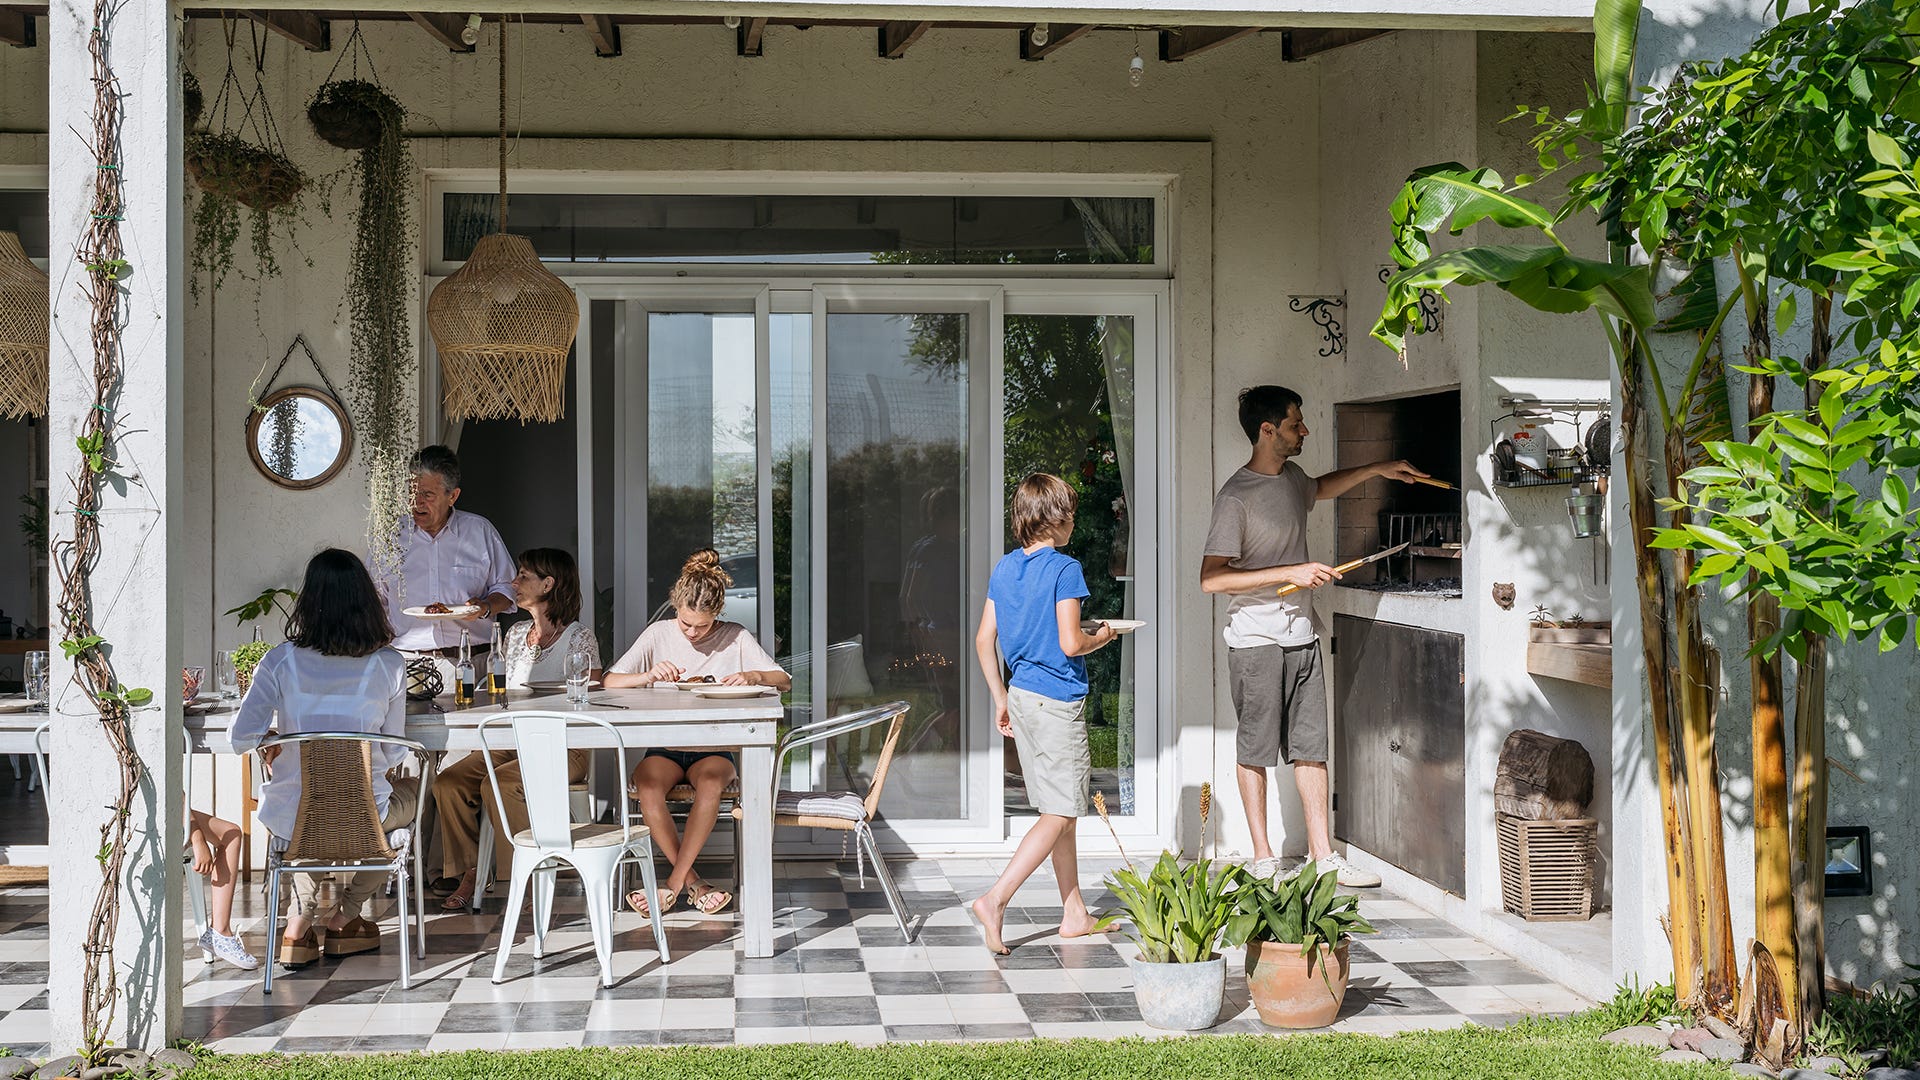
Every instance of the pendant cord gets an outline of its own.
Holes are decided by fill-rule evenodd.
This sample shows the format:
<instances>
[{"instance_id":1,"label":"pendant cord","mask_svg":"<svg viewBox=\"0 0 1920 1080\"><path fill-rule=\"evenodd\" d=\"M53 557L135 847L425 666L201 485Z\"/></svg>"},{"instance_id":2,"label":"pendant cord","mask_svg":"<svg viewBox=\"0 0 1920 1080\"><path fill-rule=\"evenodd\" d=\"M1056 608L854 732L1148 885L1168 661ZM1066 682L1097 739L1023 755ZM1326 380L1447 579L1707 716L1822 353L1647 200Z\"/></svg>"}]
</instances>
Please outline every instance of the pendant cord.
<instances>
[{"instance_id":1,"label":"pendant cord","mask_svg":"<svg viewBox=\"0 0 1920 1080\"><path fill-rule=\"evenodd\" d=\"M498 231L504 235L507 230L507 191L506 166L507 146L506 142L507 60L507 16L501 15L501 37L499 61L498 95L499 143L498 161L499 185Z\"/></svg>"}]
</instances>

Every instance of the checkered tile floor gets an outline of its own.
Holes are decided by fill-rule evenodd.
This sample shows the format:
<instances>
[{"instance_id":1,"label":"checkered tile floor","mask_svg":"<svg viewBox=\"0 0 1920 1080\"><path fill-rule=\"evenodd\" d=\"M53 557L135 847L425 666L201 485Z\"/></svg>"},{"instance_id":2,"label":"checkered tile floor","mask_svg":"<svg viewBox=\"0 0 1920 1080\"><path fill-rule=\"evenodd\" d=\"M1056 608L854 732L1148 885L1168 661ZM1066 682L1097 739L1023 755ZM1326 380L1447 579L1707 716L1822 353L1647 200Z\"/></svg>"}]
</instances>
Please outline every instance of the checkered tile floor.
<instances>
[{"instance_id":1,"label":"checkered tile floor","mask_svg":"<svg viewBox=\"0 0 1920 1080\"><path fill-rule=\"evenodd\" d=\"M783 862L776 869L778 953L751 960L738 954L734 916L704 917L682 908L667 916L673 963L659 965L648 927L630 913L616 921L615 987L601 989L579 895L559 897L546 959L535 961L523 940L501 986L489 982L498 937L496 900L483 915L431 915L428 958L412 989L400 990L391 917L384 949L277 977L271 997L261 993L258 975L201 962L196 948L186 961L185 1033L224 1051L353 1051L818 1041L958 1040L1151 1034L1135 1010L1127 959L1135 950L1120 934L1065 942L1051 932L1061 913L1052 879L1036 875L1010 909L1006 936L1013 955L998 958L986 952L963 904L986 889L1001 864L981 859L895 861L896 879L920 923L914 943L904 943L873 880L861 889L852 864ZM1559 1014L1588 1007L1591 1002L1405 902L1375 891L1363 894L1362 910L1382 932L1352 947L1352 982L1336 1030L1384 1033L1476 1023L1497 1025L1527 1014ZM36 1056L47 1052L45 889L0 890L0 1046ZM1246 1000L1237 954L1229 956L1228 1002L1213 1032L1265 1032ZM257 890L241 897L240 930L254 953L264 955L264 920ZM1105 866L1086 866L1083 880L1097 883ZM1087 900L1097 908L1112 900L1096 887Z\"/></svg>"}]
</instances>

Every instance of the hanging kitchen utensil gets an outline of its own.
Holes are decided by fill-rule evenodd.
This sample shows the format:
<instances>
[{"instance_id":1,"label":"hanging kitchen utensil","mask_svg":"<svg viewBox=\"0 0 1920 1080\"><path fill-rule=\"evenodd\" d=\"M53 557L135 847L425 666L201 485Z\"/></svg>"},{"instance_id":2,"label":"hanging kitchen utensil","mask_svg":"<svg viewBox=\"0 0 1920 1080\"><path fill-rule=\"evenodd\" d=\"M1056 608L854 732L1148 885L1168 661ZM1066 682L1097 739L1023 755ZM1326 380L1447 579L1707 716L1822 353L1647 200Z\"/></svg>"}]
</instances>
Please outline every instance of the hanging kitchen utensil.
<instances>
[{"instance_id":1,"label":"hanging kitchen utensil","mask_svg":"<svg viewBox=\"0 0 1920 1080\"><path fill-rule=\"evenodd\" d=\"M1344 563L1333 568L1336 573L1343 575L1355 569L1381 560L1396 554L1406 549L1411 545L1411 541L1398 544L1367 556ZM1302 590L1300 586L1291 584L1280 586L1276 591L1276 596L1285 596Z\"/></svg>"},{"instance_id":2,"label":"hanging kitchen utensil","mask_svg":"<svg viewBox=\"0 0 1920 1080\"><path fill-rule=\"evenodd\" d=\"M435 288L427 303L427 322L439 355L444 391L444 416L450 420L511 418L552 422L563 416L567 359L578 329L579 307L573 290L543 265L527 238L507 234L506 125L506 19L502 17L499 87L499 181L498 232L479 240L462 267Z\"/></svg>"},{"instance_id":3,"label":"hanging kitchen utensil","mask_svg":"<svg viewBox=\"0 0 1920 1080\"><path fill-rule=\"evenodd\" d=\"M1603 414L1589 426L1583 437L1583 445L1589 469L1599 473L1610 469L1611 455L1611 440L1612 434L1610 417Z\"/></svg>"},{"instance_id":4,"label":"hanging kitchen utensil","mask_svg":"<svg viewBox=\"0 0 1920 1080\"><path fill-rule=\"evenodd\" d=\"M15 232L0 232L0 415L11 419L44 416L49 408L49 276L29 260Z\"/></svg>"}]
</instances>

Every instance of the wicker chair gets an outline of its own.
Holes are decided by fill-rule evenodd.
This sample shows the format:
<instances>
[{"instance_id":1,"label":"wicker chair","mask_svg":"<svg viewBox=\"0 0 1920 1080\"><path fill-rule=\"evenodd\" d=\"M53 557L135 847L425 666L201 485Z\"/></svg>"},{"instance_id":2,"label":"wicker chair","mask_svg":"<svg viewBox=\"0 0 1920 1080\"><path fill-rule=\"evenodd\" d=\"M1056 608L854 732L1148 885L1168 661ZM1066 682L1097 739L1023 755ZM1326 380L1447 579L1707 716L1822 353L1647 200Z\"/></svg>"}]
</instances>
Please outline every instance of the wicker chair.
<instances>
[{"instance_id":1,"label":"wicker chair","mask_svg":"<svg viewBox=\"0 0 1920 1080\"><path fill-rule=\"evenodd\" d=\"M639 861L649 893L655 885L650 831L627 814L619 824L578 823L571 820L567 762L568 725L597 725L611 736L621 771L626 771L626 750L618 728L600 717L564 713L528 711L485 717L478 729L484 751L489 726L511 722L525 793L529 827L512 837L513 853L512 873L492 982L502 982L530 884L533 900L533 950L536 957L544 956L544 940L550 923L556 875L564 864L580 876L603 986L612 986L613 892L619 869L629 860ZM670 958L663 925L654 919L655 944L663 966ZM484 758L496 805L504 805L492 754Z\"/></svg>"},{"instance_id":2,"label":"wicker chair","mask_svg":"<svg viewBox=\"0 0 1920 1080\"><path fill-rule=\"evenodd\" d=\"M398 877L401 989L410 989L412 951L416 944L422 960L426 954L424 899L420 892L422 845L414 842L423 808L429 803L435 766L432 754L417 741L374 733L350 732L295 733L266 740L261 746L300 746L302 788L292 838L272 837L269 846L267 948L278 948L281 880L285 874L388 871ZM399 746L411 752L420 766L420 786L413 821L390 832L383 832L372 780L371 749L376 744ZM271 992L274 961L266 958L263 991ZM410 895L413 901L414 936L409 940L408 911Z\"/></svg>"},{"instance_id":3,"label":"wicker chair","mask_svg":"<svg viewBox=\"0 0 1920 1080\"><path fill-rule=\"evenodd\" d=\"M857 840L863 886L865 860L871 860L889 906L907 943L914 937L904 905L875 840L871 823L877 812L891 760L898 745L910 705L902 700L889 704L832 717L792 729L781 741L776 754L774 814L775 825L852 832ZM874 762L873 776L864 795L849 791L794 792L778 790L778 783L794 750L839 738L886 723L886 735ZM737 826L744 814L737 804L732 814Z\"/></svg>"}]
</instances>

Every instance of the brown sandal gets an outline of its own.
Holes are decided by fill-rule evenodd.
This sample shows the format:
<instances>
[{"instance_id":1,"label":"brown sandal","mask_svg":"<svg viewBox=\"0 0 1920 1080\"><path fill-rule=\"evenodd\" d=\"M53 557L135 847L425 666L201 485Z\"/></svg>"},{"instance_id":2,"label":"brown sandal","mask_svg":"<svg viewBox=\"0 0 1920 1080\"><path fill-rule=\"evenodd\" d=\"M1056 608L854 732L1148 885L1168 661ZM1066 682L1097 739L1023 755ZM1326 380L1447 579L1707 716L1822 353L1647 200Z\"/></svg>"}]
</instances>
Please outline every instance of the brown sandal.
<instances>
[{"instance_id":1,"label":"brown sandal","mask_svg":"<svg viewBox=\"0 0 1920 1080\"><path fill-rule=\"evenodd\" d=\"M651 918L644 889L637 889L629 892L626 897L629 907L643 918ZM656 905L661 915L671 912L677 903L678 897L674 890L659 887L656 891Z\"/></svg>"},{"instance_id":2,"label":"brown sandal","mask_svg":"<svg viewBox=\"0 0 1920 1080\"><path fill-rule=\"evenodd\" d=\"M339 929L327 931L323 947L324 954L332 959L380 949L380 932L378 926L356 915Z\"/></svg>"},{"instance_id":3,"label":"brown sandal","mask_svg":"<svg viewBox=\"0 0 1920 1080\"><path fill-rule=\"evenodd\" d=\"M296 939L282 937L277 958L283 966L291 968L301 968L316 962L322 954L313 929L309 930Z\"/></svg>"},{"instance_id":4,"label":"brown sandal","mask_svg":"<svg viewBox=\"0 0 1920 1080\"><path fill-rule=\"evenodd\" d=\"M724 911L732 902L734 898L733 894L703 881L687 885L686 893L689 904L704 915L712 916Z\"/></svg>"},{"instance_id":5,"label":"brown sandal","mask_svg":"<svg viewBox=\"0 0 1920 1080\"><path fill-rule=\"evenodd\" d=\"M453 891L449 893L441 903L442 911L458 911L467 909L471 906L477 887L477 870L469 869L459 879Z\"/></svg>"}]
</instances>

